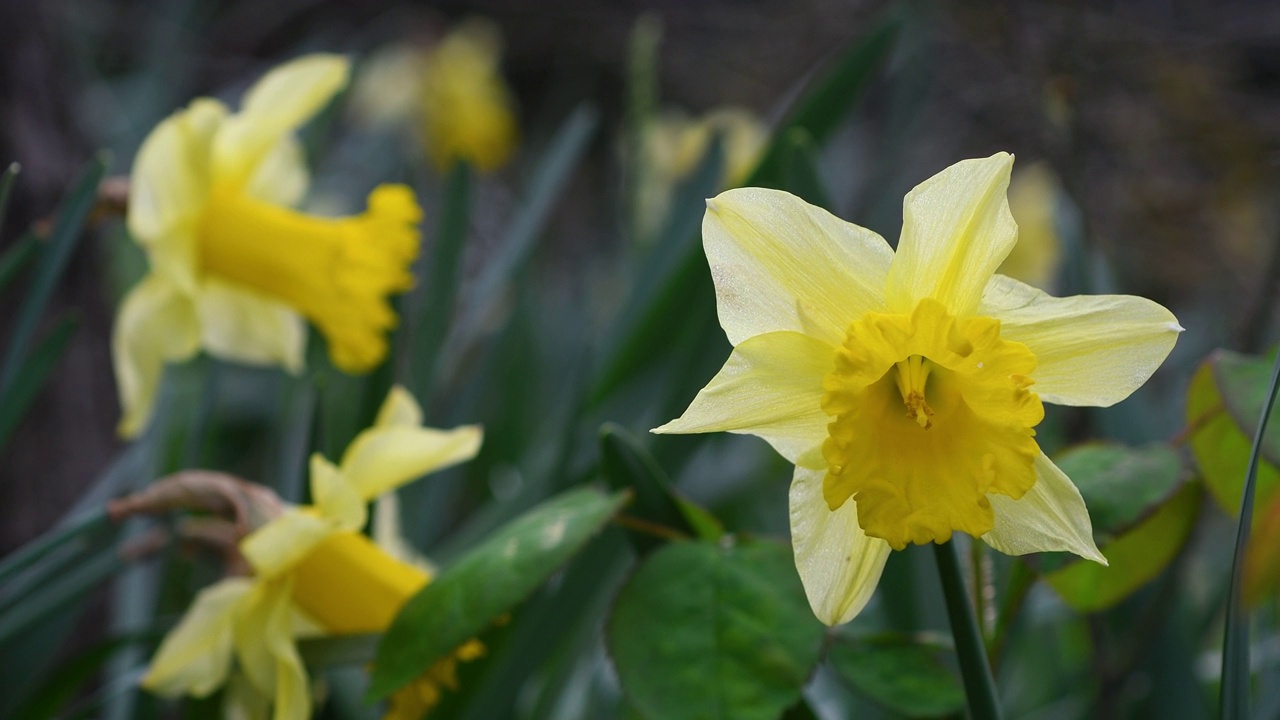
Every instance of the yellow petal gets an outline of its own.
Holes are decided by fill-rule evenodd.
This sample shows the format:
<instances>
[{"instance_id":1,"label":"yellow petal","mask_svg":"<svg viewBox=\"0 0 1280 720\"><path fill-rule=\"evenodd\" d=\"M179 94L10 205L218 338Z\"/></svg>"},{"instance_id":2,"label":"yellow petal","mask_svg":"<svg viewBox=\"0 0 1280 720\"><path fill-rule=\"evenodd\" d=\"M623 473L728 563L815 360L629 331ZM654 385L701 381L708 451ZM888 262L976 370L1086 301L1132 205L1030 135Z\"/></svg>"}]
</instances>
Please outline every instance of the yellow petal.
<instances>
[{"instance_id":1,"label":"yellow petal","mask_svg":"<svg viewBox=\"0 0 1280 720\"><path fill-rule=\"evenodd\" d=\"M240 542L240 551L259 576L270 578L286 571L309 553L330 534L337 531L333 521L309 511L289 508L280 516L253 532Z\"/></svg>"},{"instance_id":2,"label":"yellow petal","mask_svg":"<svg viewBox=\"0 0 1280 720\"><path fill-rule=\"evenodd\" d=\"M1018 241L997 271L1039 288L1053 289L1059 271L1061 256L1061 242L1056 229L1056 208L1060 187L1056 175L1047 163L1038 162L1014 172L1008 192L1010 209L1018 227Z\"/></svg>"},{"instance_id":3,"label":"yellow petal","mask_svg":"<svg viewBox=\"0 0 1280 720\"><path fill-rule=\"evenodd\" d=\"M166 636L158 649L142 682L143 687L156 694L173 697L186 694L204 698L225 683L230 669L235 617L242 601L254 584L248 578L229 578L201 591L176 627Z\"/></svg>"},{"instance_id":4,"label":"yellow petal","mask_svg":"<svg viewBox=\"0 0 1280 720\"><path fill-rule=\"evenodd\" d=\"M1037 475L1035 484L1018 500L995 494L989 495L995 516L995 527L981 538L994 548L1009 555L1020 555L1033 552L1068 551L1106 566L1107 562L1094 543L1088 511L1078 490L1070 480L1051 460L1042 453L1035 460Z\"/></svg>"},{"instance_id":5,"label":"yellow petal","mask_svg":"<svg viewBox=\"0 0 1280 720\"><path fill-rule=\"evenodd\" d=\"M301 143L292 135L285 135L271 148L257 165L243 191L252 198L272 204L292 207L300 203L307 191L310 179Z\"/></svg>"},{"instance_id":6,"label":"yellow petal","mask_svg":"<svg viewBox=\"0 0 1280 720\"><path fill-rule=\"evenodd\" d=\"M694 433L724 431L753 434L763 438L788 460L796 462L800 455L823 442L831 418L822 410L823 378L834 369L836 348L821 340L796 332L770 332L744 340L735 348L723 368L697 396L681 417L653 430L657 433Z\"/></svg>"},{"instance_id":7,"label":"yellow petal","mask_svg":"<svg viewBox=\"0 0 1280 720\"><path fill-rule=\"evenodd\" d=\"M933 298L941 302L958 318L974 314L988 280L1015 245L1018 230L1009 210L1006 194L1014 156L1002 152L988 158L965 160L951 166L917 186L904 199L902 235L888 277L886 297L892 312L909 313L920 299Z\"/></svg>"},{"instance_id":8,"label":"yellow petal","mask_svg":"<svg viewBox=\"0 0 1280 720\"><path fill-rule=\"evenodd\" d=\"M147 250L152 268L189 292L193 291L197 281L196 228L208 194L209 154L213 136L226 117L226 109L219 102L209 99L197 99L187 109L176 113L159 124L144 141L134 161L131 177L127 225L134 239Z\"/></svg>"},{"instance_id":9,"label":"yellow petal","mask_svg":"<svg viewBox=\"0 0 1280 720\"><path fill-rule=\"evenodd\" d=\"M1058 299L1009 277L996 275L988 285L980 311L1001 321L1001 336L1026 344L1036 356L1038 365L1033 375L1036 382L1033 388L1046 402L1066 405L1109 406L1125 398L1142 385L1169 354L1183 328L1166 308L1145 298L1121 295L1076 296Z\"/></svg>"},{"instance_id":10,"label":"yellow petal","mask_svg":"<svg viewBox=\"0 0 1280 720\"><path fill-rule=\"evenodd\" d=\"M832 344L839 344L849 323L866 311L883 310L883 287L893 254L886 242L874 232L846 222L787 193L758 187L726 191L709 202L703 225L704 246L716 288L719 321L734 346L750 336L787 329L808 334Z\"/></svg>"},{"instance_id":11,"label":"yellow petal","mask_svg":"<svg viewBox=\"0 0 1280 720\"><path fill-rule=\"evenodd\" d=\"M406 388L397 384L392 387L379 411L374 426L390 426L395 425L413 427L421 426L423 421L421 408L414 397Z\"/></svg>"},{"instance_id":12,"label":"yellow petal","mask_svg":"<svg viewBox=\"0 0 1280 720\"><path fill-rule=\"evenodd\" d=\"M867 537L859 527L856 506L852 499L834 512L830 510L823 496L824 471L812 470L797 466L790 490L790 524L796 565L811 607L819 620L828 625L846 623L865 607L874 592L890 550L889 545L882 540Z\"/></svg>"},{"instance_id":13,"label":"yellow petal","mask_svg":"<svg viewBox=\"0 0 1280 720\"><path fill-rule=\"evenodd\" d=\"M360 433L345 452L340 466L343 473L364 500L369 500L432 471L462 462L475 456L481 445L483 433L479 426L462 426L448 431L399 425L372 427Z\"/></svg>"},{"instance_id":14,"label":"yellow petal","mask_svg":"<svg viewBox=\"0 0 1280 720\"><path fill-rule=\"evenodd\" d=\"M311 456L311 495L316 508L322 516L329 519L336 527L346 531L353 531L362 529L368 517L365 499L361 497L356 488L338 469L317 452Z\"/></svg>"},{"instance_id":15,"label":"yellow petal","mask_svg":"<svg viewBox=\"0 0 1280 720\"><path fill-rule=\"evenodd\" d=\"M195 297L204 349L214 356L246 364L279 365L294 373L301 372L306 339L306 329L302 318L288 306L245 287L209 278Z\"/></svg>"},{"instance_id":16,"label":"yellow petal","mask_svg":"<svg viewBox=\"0 0 1280 720\"><path fill-rule=\"evenodd\" d=\"M291 598L292 583L287 579L256 583L253 593L246 599L243 612L234 629L237 656L246 675L257 691L274 698L274 720L307 720L310 716L310 696L307 677L295 645L292 632L294 609Z\"/></svg>"},{"instance_id":17,"label":"yellow petal","mask_svg":"<svg viewBox=\"0 0 1280 720\"><path fill-rule=\"evenodd\" d=\"M144 430L152 412L156 393L166 363L183 360L193 356L199 349L199 328L194 305L172 283L154 273L143 278L128 294L121 303L112 338L113 361L123 415L118 431L122 437L133 438Z\"/></svg>"},{"instance_id":18,"label":"yellow petal","mask_svg":"<svg viewBox=\"0 0 1280 720\"><path fill-rule=\"evenodd\" d=\"M347 82L350 64L342 56L329 54L312 54L295 59L268 72L245 95L240 112L226 121L215 136L213 147L213 171L216 184L224 182L242 186L249 181L283 138L300 127L324 107Z\"/></svg>"}]
</instances>

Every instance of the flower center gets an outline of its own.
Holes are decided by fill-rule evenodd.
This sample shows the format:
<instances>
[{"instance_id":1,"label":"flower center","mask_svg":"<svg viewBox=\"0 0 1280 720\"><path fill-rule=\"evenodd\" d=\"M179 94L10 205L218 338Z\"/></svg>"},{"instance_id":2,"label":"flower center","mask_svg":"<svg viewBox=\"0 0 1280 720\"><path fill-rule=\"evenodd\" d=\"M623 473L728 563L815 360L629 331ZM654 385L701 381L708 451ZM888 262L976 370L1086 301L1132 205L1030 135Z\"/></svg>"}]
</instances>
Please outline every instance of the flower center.
<instances>
[{"instance_id":1,"label":"flower center","mask_svg":"<svg viewBox=\"0 0 1280 720\"><path fill-rule=\"evenodd\" d=\"M353 532L338 532L329 536L293 568L294 583L293 592L295 602L309 614L335 634L384 632L404 603L429 582L430 576L423 570L393 558L362 534Z\"/></svg>"},{"instance_id":2,"label":"flower center","mask_svg":"<svg viewBox=\"0 0 1280 720\"><path fill-rule=\"evenodd\" d=\"M370 193L368 211L358 216L334 219L313 217L254 199L229 188L215 188L203 213L199 232L202 269L287 303L316 324L326 338L334 364L347 372L363 372L378 364L386 354L385 332L396 324L396 316L387 301L387 295L411 288L413 279L408 267L418 253L417 224L423 216L409 188L399 185L383 185Z\"/></svg>"},{"instance_id":3,"label":"flower center","mask_svg":"<svg viewBox=\"0 0 1280 720\"><path fill-rule=\"evenodd\" d=\"M860 527L869 535L887 540L897 550L909 543L945 542L956 529L977 537L992 529L994 519L987 495L992 492L1020 498L1035 482L1033 461L1039 451L1034 439L1034 428L1044 416L1039 397L1029 389L1036 359L1024 345L1000 338L998 321L988 318L955 319L940 302L926 298L908 315L869 313L851 324L824 385L823 409L833 417L822 450L828 467L823 493L832 511L852 497L856 502Z\"/></svg>"}]
</instances>

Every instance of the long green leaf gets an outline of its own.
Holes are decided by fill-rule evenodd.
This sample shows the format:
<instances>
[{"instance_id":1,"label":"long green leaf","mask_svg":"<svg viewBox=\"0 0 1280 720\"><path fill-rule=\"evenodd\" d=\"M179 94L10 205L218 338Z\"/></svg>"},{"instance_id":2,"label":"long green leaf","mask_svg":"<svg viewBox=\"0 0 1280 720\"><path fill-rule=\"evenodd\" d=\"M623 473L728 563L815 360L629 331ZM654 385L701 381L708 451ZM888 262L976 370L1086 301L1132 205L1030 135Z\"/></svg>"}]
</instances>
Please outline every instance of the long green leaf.
<instances>
[{"instance_id":1,"label":"long green leaf","mask_svg":"<svg viewBox=\"0 0 1280 720\"><path fill-rule=\"evenodd\" d=\"M0 291L5 290L24 268L39 255L40 244L38 238L31 234L26 234L0 256Z\"/></svg>"},{"instance_id":2,"label":"long green leaf","mask_svg":"<svg viewBox=\"0 0 1280 720\"><path fill-rule=\"evenodd\" d=\"M1260 413L1257 431L1254 436L1242 498L1232 563L1231 581L1227 601L1220 702L1221 720L1244 720L1249 717L1250 696L1249 637L1249 619L1241 599L1244 570L1244 557L1250 534L1257 474L1265 431L1280 383L1280 353L1277 353L1265 402Z\"/></svg>"},{"instance_id":3,"label":"long green leaf","mask_svg":"<svg viewBox=\"0 0 1280 720\"><path fill-rule=\"evenodd\" d=\"M416 398L427 399L433 387L441 350L452 318L458 286L459 268L470 219L472 172L468 163L460 160L453 168L446 182L439 228L427 273L428 279L424 290L416 295L419 304L413 310L408 356L403 359L403 373L401 381Z\"/></svg>"},{"instance_id":4,"label":"long green leaf","mask_svg":"<svg viewBox=\"0 0 1280 720\"><path fill-rule=\"evenodd\" d=\"M0 616L0 646L31 625L83 598L87 591L120 569L124 563L115 546L107 546L69 569L35 591L28 594L18 602L8 606Z\"/></svg>"},{"instance_id":5,"label":"long green leaf","mask_svg":"<svg viewBox=\"0 0 1280 720\"><path fill-rule=\"evenodd\" d=\"M0 562L0 587L5 588L0 594L0 598L6 597L11 589L7 584L16 574L25 571L62 547L85 536L90 538L90 544L96 543L98 538L113 527L109 518L104 510L97 510L56 527L37 539L29 543Z\"/></svg>"},{"instance_id":6,"label":"long green leaf","mask_svg":"<svg viewBox=\"0 0 1280 720\"><path fill-rule=\"evenodd\" d=\"M96 201L98 187L106 171L107 159L106 154L101 154L90 162L73 188L57 209L53 231L41 253L41 260L34 279L20 310L0 374L0 405L7 403L27 354L27 350L48 302L74 250L83 234L84 224Z\"/></svg>"},{"instance_id":7,"label":"long green leaf","mask_svg":"<svg viewBox=\"0 0 1280 720\"><path fill-rule=\"evenodd\" d=\"M21 169L19 163L15 162L11 162L0 176L0 231L3 231L5 221L7 214L8 202L15 180Z\"/></svg>"},{"instance_id":8,"label":"long green leaf","mask_svg":"<svg viewBox=\"0 0 1280 720\"><path fill-rule=\"evenodd\" d=\"M380 642L368 697L376 701L409 682L440 659L485 630L497 618L520 602L578 551L610 519L627 499L626 493L607 495L591 487L569 491L540 505L499 530L457 562L406 603Z\"/></svg>"},{"instance_id":9,"label":"long green leaf","mask_svg":"<svg viewBox=\"0 0 1280 720\"><path fill-rule=\"evenodd\" d=\"M0 405L0 449L5 446L43 387L49 375L53 372L79 325L79 320L75 316L62 318L58 324L22 364L10 393L5 396L3 405Z\"/></svg>"}]
</instances>

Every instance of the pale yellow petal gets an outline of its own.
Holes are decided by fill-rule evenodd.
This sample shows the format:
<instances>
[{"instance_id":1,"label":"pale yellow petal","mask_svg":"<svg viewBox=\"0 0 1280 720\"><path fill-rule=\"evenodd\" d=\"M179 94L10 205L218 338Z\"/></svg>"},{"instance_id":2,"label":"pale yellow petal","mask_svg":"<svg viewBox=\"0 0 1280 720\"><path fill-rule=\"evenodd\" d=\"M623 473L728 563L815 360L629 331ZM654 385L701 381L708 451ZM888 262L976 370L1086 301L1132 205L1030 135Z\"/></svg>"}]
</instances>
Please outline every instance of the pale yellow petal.
<instances>
[{"instance_id":1,"label":"pale yellow petal","mask_svg":"<svg viewBox=\"0 0 1280 720\"><path fill-rule=\"evenodd\" d=\"M483 433L479 426L461 426L450 431L400 425L374 426L360 433L346 450L340 465L342 472L366 501L426 474L467 460L475 456L481 445Z\"/></svg>"},{"instance_id":2,"label":"pale yellow petal","mask_svg":"<svg viewBox=\"0 0 1280 720\"><path fill-rule=\"evenodd\" d=\"M292 207L301 202L309 186L310 179L302 146L298 139L292 135L285 135L264 156L255 168L244 189L245 194L256 199L276 205Z\"/></svg>"},{"instance_id":3,"label":"pale yellow petal","mask_svg":"<svg viewBox=\"0 0 1280 720\"><path fill-rule=\"evenodd\" d=\"M696 397L681 417L653 430L657 433L695 433L725 431L752 434L763 438L791 462L796 462L801 454L822 443L827 434L827 426L831 419L822 409L823 378L834 369L836 349L825 342L797 332L771 332L746 339L735 347L724 367Z\"/></svg>"},{"instance_id":4,"label":"pale yellow petal","mask_svg":"<svg viewBox=\"0 0 1280 720\"><path fill-rule=\"evenodd\" d=\"M301 57L271 70L246 93L240 112L225 121L215 137L213 147L213 168L215 181L242 186L250 180L283 138L303 125L324 107L347 82L350 64L342 56L329 54L313 54Z\"/></svg>"},{"instance_id":5,"label":"pale yellow petal","mask_svg":"<svg viewBox=\"0 0 1280 720\"><path fill-rule=\"evenodd\" d=\"M160 123L143 142L134 161L131 176L127 224L133 238L147 250L153 271L164 275L188 292L194 291L198 276L198 259L196 255L196 232L209 190L209 153L213 135L226 116L226 109L215 100L197 99L187 109L176 113Z\"/></svg>"},{"instance_id":6,"label":"pale yellow petal","mask_svg":"<svg viewBox=\"0 0 1280 720\"><path fill-rule=\"evenodd\" d=\"M362 529L367 519L366 500L361 497L353 483L335 466L318 453L314 453L311 458L310 489L315 508L338 528L347 531L357 531Z\"/></svg>"},{"instance_id":7,"label":"pale yellow petal","mask_svg":"<svg viewBox=\"0 0 1280 720\"><path fill-rule=\"evenodd\" d=\"M852 499L833 513L823 497L824 470L812 470L797 466L790 490L790 521L795 562L810 605L818 619L828 625L838 625L849 621L866 606L874 592L890 550L889 545L882 540L867 537L859 527L856 506Z\"/></svg>"},{"instance_id":8,"label":"pale yellow petal","mask_svg":"<svg viewBox=\"0 0 1280 720\"><path fill-rule=\"evenodd\" d=\"M374 426L388 426L395 425L413 427L421 426L423 421L422 411L417 401L407 389L397 384L392 387L379 411Z\"/></svg>"},{"instance_id":9,"label":"pale yellow petal","mask_svg":"<svg viewBox=\"0 0 1280 720\"><path fill-rule=\"evenodd\" d=\"M311 512L290 507L281 515L247 536L240 544L240 551L258 574L269 579L286 571L309 553L330 534L337 531L334 521Z\"/></svg>"},{"instance_id":10,"label":"pale yellow petal","mask_svg":"<svg viewBox=\"0 0 1280 720\"><path fill-rule=\"evenodd\" d=\"M292 632L294 608L291 598L292 584L288 577L280 580L258 583L245 603L244 610L235 627L235 646L242 669L257 691L274 699L274 720L307 720L310 716L310 696L307 677L294 643Z\"/></svg>"},{"instance_id":11,"label":"pale yellow petal","mask_svg":"<svg viewBox=\"0 0 1280 720\"><path fill-rule=\"evenodd\" d=\"M129 292L121 303L112 337L112 357L123 416L118 427L120 435L127 438L135 437L144 430L151 416L156 394L166 363L184 360L196 354L200 342L198 321L194 306L172 283L152 273L145 277Z\"/></svg>"},{"instance_id":12,"label":"pale yellow petal","mask_svg":"<svg viewBox=\"0 0 1280 720\"><path fill-rule=\"evenodd\" d=\"M210 278L202 286L196 297L203 346L213 356L246 364L278 365L293 373L301 372L304 359L306 328L303 319L288 306L245 287Z\"/></svg>"},{"instance_id":13,"label":"pale yellow petal","mask_svg":"<svg viewBox=\"0 0 1280 720\"><path fill-rule=\"evenodd\" d=\"M1148 379L1172 349L1182 328L1172 313L1159 304L1141 297L1118 295L1076 296L1059 299L1008 277L996 275L988 285L980 312L1001 321L1001 337L1026 344L1037 358L1033 389L1046 402L1067 405L1109 406L1127 397Z\"/></svg>"},{"instance_id":14,"label":"pale yellow petal","mask_svg":"<svg viewBox=\"0 0 1280 720\"><path fill-rule=\"evenodd\" d=\"M1035 460L1037 479L1031 489L1017 501L998 493L989 495L995 518L995 527L981 538L993 548L1009 555L1020 555L1033 552L1066 551L1106 565L1107 561L1099 551L1093 539L1091 521L1082 497L1073 482L1042 452Z\"/></svg>"},{"instance_id":15,"label":"pale yellow petal","mask_svg":"<svg viewBox=\"0 0 1280 720\"><path fill-rule=\"evenodd\" d=\"M936 298L958 317L970 315L977 309L984 287L1015 244L1018 230L1009 209L1006 195L1013 159L1008 153L998 153L988 158L965 160L951 166L917 186L904 199L902 235L888 277L886 296L891 311L909 313L921 298Z\"/></svg>"},{"instance_id":16,"label":"pale yellow petal","mask_svg":"<svg viewBox=\"0 0 1280 720\"><path fill-rule=\"evenodd\" d=\"M206 697L226 682L231 666L233 643L233 629L240 604L254 583L246 578L228 578L199 592L186 613L161 643L141 683L144 688L156 694L172 697L183 695Z\"/></svg>"},{"instance_id":17,"label":"pale yellow petal","mask_svg":"<svg viewBox=\"0 0 1280 720\"><path fill-rule=\"evenodd\" d=\"M259 692L243 673L235 673L229 679L223 697L223 715L226 720L271 720L271 698Z\"/></svg>"},{"instance_id":18,"label":"pale yellow petal","mask_svg":"<svg viewBox=\"0 0 1280 720\"><path fill-rule=\"evenodd\" d=\"M785 192L756 188L730 190L709 201L703 224L704 246L716 288L719 321L734 346L748 337L774 331L790 330L808 334L834 345L841 343L848 325L866 311L883 309L883 287L893 255L887 243L876 233L844 221Z\"/></svg>"},{"instance_id":19,"label":"pale yellow petal","mask_svg":"<svg viewBox=\"0 0 1280 720\"><path fill-rule=\"evenodd\" d=\"M1039 288L1052 289L1059 273L1062 251L1056 225L1057 198L1061 191L1056 175L1047 163L1039 162L1021 168L1013 173L1008 192L1010 210L1018 226L1018 241L997 271Z\"/></svg>"}]
</instances>

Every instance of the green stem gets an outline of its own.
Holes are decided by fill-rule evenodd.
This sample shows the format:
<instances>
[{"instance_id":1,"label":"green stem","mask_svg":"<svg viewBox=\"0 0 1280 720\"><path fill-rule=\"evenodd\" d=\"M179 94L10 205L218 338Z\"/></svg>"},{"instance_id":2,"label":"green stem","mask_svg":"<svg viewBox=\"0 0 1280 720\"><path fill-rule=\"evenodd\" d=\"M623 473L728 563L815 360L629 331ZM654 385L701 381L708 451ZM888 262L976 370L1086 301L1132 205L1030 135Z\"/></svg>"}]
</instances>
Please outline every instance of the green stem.
<instances>
[{"instance_id":1,"label":"green stem","mask_svg":"<svg viewBox=\"0 0 1280 720\"><path fill-rule=\"evenodd\" d=\"M1245 551L1248 544L1253 510L1256 480L1262 442L1280 382L1280 351L1274 364L1266 400L1262 409L1257 431L1254 437L1243 492L1232 565L1231 581L1228 592L1223 655L1220 702L1220 717L1224 720L1249 718L1250 692L1249 639L1249 617L1241 602Z\"/></svg>"},{"instance_id":2,"label":"green stem","mask_svg":"<svg viewBox=\"0 0 1280 720\"><path fill-rule=\"evenodd\" d=\"M970 717L976 720L999 720L1002 716L995 689L994 682L984 649L984 643L971 607L963 579L957 551L953 542L934 545L935 554L966 694Z\"/></svg>"}]
</instances>

